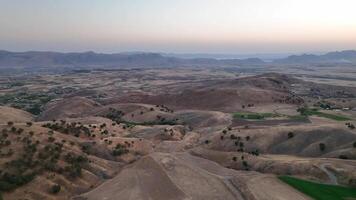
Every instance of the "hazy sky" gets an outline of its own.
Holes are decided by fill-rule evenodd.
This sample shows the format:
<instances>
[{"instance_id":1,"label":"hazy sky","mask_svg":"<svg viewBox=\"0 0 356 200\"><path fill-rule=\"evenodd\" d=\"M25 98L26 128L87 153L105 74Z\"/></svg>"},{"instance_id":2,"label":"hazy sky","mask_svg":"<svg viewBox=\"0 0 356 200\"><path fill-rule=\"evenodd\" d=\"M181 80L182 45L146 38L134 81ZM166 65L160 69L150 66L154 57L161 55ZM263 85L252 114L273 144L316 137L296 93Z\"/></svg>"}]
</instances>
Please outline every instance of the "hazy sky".
<instances>
[{"instance_id":1,"label":"hazy sky","mask_svg":"<svg viewBox=\"0 0 356 200\"><path fill-rule=\"evenodd\" d=\"M324 51L348 49L356 49L356 0L0 0L0 49L17 51L28 50L83 51L93 50L100 52L145 51L187 53L267 53Z\"/></svg>"}]
</instances>

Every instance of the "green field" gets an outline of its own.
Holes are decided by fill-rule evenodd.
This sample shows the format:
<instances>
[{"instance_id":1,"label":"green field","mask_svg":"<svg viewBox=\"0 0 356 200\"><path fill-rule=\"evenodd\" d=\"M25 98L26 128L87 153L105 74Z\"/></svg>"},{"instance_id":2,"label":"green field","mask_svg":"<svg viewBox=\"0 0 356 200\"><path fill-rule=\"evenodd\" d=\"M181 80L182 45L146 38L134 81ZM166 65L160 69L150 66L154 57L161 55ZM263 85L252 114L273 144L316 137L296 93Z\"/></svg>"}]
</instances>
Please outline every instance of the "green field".
<instances>
[{"instance_id":1,"label":"green field","mask_svg":"<svg viewBox=\"0 0 356 200\"><path fill-rule=\"evenodd\" d=\"M355 199L356 200L356 189L347 187L330 185L322 184L304 180L299 179L288 176L280 176L279 179L300 191L301 192L311 197L316 200L351 200Z\"/></svg>"},{"instance_id":2,"label":"green field","mask_svg":"<svg viewBox=\"0 0 356 200\"><path fill-rule=\"evenodd\" d=\"M330 119L338 121L344 121L351 120L351 118L341 115L337 115L333 114L325 113L318 111L318 109L312 108L301 108L297 110L304 116L311 116L313 115Z\"/></svg>"},{"instance_id":3,"label":"green field","mask_svg":"<svg viewBox=\"0 0 356 200\"><path fill-rule=\"evenodd\" d=\"M277 117L279 115L272 113L248 113L236 112L232 114L235 119L244 119L259 120L267 118Z\"/></svg>"}]
</instances>

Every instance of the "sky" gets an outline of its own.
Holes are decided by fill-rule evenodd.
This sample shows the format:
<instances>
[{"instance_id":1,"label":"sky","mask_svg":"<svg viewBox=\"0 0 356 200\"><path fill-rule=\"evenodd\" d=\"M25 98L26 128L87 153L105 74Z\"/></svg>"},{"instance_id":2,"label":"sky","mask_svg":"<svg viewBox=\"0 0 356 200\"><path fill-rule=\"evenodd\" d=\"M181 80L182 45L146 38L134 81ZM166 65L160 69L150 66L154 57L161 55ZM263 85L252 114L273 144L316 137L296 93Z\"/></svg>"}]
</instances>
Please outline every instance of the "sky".
<instances>
[{"instance_id":1,"label":"sky","mask_svg":"<svg viewBox=\"0 0 356 200\"><path fill-rule=\"evenodd\" d=\"M265 53L320 52L349 49L356 49L356 0L350 0L0 0L0 49L14 51L26 51L30 50L72 52L77 51L92 51L109 53L118 52L142 51L176 53L214 53L237 54Z\"/></svg>"}]
</instances>

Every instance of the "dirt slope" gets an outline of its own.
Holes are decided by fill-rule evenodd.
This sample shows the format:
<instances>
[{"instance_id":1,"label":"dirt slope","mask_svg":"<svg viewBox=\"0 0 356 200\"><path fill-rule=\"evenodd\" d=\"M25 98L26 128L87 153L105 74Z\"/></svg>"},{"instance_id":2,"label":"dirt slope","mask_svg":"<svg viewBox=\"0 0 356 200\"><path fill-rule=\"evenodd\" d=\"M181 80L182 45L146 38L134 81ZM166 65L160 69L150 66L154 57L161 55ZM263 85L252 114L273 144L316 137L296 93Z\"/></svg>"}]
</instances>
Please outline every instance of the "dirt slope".
<instances>
[{"instance_id":1,"label":"dirt slope","mask_svg":"<svg viewBox=\"0 0 356 200\"><path fill-rule=\"evenodd\" d=\"M73 97L69 98L56 100L51 102L46 105L44 110L38 118L37 120L42 121L47 121L55 119L72 118L84 116L88 116L85 114L100 106L99 104L94 101L84 97Z\"/></svg>"},{"instance_id":2,"label":"dirt slope","mask_svg":"<svg viewBox=\"0 0 356 200\"><path fill-rule=\"evenodd\" d=\"M176 153L172 154L158 153L154 153L127 167L118 175L114 178L95 189L74 199L84 199L91 200L104 199L108 200L121 199L133 200L148 199L163 200L172 199L176 200L191 199L201 200L206 199L217 199L226 200L230 199L273 200L291 199L298 200L304 200L308 198L284 184L280 182L272 176L263 175L253 172L241 172L227 169L222 167L214 162L200 158L192 156L186 153Z\"/></svg>"},{"instance_id":3,"label":"dirt slope","mask_svg":"<svg viewBox=\"0 0 356 200\"><path fill-rule=\"evenodd\" d=\"M33 121L33 116L29 113L25 111L9 107L1 106L0 107L0 124L2 124L6 123L10 121L15 122L24 122Z\"/></svg>"}]
</instances>

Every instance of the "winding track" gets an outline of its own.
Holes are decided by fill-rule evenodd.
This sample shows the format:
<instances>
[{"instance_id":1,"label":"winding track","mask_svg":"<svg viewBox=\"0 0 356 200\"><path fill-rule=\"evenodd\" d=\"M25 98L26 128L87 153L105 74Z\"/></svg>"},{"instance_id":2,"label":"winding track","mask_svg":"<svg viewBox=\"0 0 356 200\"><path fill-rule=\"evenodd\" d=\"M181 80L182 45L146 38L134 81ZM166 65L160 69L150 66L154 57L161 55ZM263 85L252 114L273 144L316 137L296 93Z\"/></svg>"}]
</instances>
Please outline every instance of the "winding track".
<instances>
[{"instance_id":1,"label":"winding track","mask_svg":"<svg viewBox=\"0 0 356 200\"><path fill-rule=\"evenodd\" d=\"M337 177L333 174L335 173L333 173L326 168L327 165L331 165L329 163L325 163L321 165L320 164L320 169L326 173L329 178L330 181L328 182L333 185L338 185Z\"/></svg>"}]
</instances>

